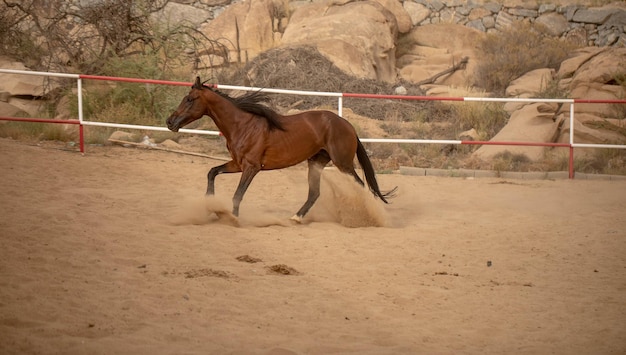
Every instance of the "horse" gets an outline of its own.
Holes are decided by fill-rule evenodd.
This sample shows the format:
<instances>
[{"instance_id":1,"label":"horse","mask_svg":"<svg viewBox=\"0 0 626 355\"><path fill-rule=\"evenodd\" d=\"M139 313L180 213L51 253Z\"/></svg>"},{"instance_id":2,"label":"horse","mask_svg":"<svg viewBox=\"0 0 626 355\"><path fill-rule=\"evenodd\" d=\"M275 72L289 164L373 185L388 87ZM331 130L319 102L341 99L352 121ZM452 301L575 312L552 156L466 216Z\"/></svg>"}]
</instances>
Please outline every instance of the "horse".
<instances>
[{"instance_id":1,"label":"horse","mask_svg":"<svg viewBox=\"0 0 626 355\"><path fill-rule=\"evenodd\" d=\"M215 179L218 175L226 173L242 173L238 186L233 197L233 215L238 217L240 204L245 193L253 179L260 171L286 168L307 160L308 164L308 180L309 188L307 200L291 219L300 223L320 195L320 178L323 169L331 160L338 170L352 176L363 187L364 183L355 170L354 163L355 154L364 172L365 179L371 192L387 204L387 198L394 197L397 187L387 192L380 191L373 167L365 149L358 137L354 128L347 120L329 111L320 110L308 111L286 116L281 115L264 103L268 98L261 90L248 93L238 97L232 97L201 82L198 76L188 95L183 98L179 106L169 117L166 122L169 130L176 132L182 127L206 115L212 119L226 140L226 145L232 159L224 164L211 168L207 176L208 180L206 195L213 195L215 191Z\"/></svg>"}]
</instances>

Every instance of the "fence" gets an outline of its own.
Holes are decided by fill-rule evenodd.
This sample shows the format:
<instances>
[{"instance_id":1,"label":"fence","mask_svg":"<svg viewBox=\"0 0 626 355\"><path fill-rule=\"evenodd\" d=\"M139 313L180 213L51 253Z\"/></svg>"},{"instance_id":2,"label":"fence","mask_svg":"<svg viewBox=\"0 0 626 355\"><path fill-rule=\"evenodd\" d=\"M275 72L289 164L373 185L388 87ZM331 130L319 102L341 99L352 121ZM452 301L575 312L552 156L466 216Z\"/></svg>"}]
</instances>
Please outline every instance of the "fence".
<instances>
[{"instance_id":1,"label":"fence","mask_svg":"<svg viewBox=\"0 0 626 355\"><path fill-rule=\"evenodd\" d=\"M362 142L379 143L441 144L458 145L498 145L521 146L540 146L569 148L569 178L574 179L574 148L601 148L626 149L626 145L606 144L587 144L574 142L574 107L576 103L615 104L626 104L626 100L553 99L462 97L439 97L371 94L325 92L305 91L224 85L215 85L218 89L231 90L253 91L261 90L265 92L282 94L336 97L338 101L338 114L342 117L343 98L387 99L400 100L443 101L521 102L534 103L535 102L569 104L570 122L569 143L555 143L504 141L433 140L429 139L398 139L376 138L362 138ZM85 153L84 136L83 126L95 126L160 131L169 131L166 127L135 125L88 121L83 118L83 108L82 80L98 80L150 84L163 85L190 86L191 83L160 80L102 76L79 74L56 73L5 69L0 69L0 73L68 78L75 79L77 83L78 120L61 120L34 118L0 117L1 120L52 123L59 124L74 124L79 125L79 145L81 153ZM188 129L180 129L179 132L194 134L220 135L218 131Z\"/></svg>"}]
</instances>

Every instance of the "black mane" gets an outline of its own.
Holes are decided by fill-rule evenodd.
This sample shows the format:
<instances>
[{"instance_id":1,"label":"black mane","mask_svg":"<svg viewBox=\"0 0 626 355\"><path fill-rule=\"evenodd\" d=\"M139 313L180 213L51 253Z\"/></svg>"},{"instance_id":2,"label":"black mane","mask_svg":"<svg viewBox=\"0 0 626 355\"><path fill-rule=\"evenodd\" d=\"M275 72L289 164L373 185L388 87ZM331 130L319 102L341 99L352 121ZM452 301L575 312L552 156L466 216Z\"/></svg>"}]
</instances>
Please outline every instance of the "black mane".
<instances>
[{"instance_id":1,"label":"black mane","mask_svg":"<svg viewBox=\"0 0 626 355\"><path fill-rule=\"evenodd\" d=\"M268 124L270 130L279 129L277 130L286 131L279 119L282 116L264 103L270 100L267 94L260 91L250 92L238 97L232 97L216 89L213 89L205 85L204 87L216 93L230 101L237 107L242 110L253 114L265 118Z\"/></svg>"}]
</instances>

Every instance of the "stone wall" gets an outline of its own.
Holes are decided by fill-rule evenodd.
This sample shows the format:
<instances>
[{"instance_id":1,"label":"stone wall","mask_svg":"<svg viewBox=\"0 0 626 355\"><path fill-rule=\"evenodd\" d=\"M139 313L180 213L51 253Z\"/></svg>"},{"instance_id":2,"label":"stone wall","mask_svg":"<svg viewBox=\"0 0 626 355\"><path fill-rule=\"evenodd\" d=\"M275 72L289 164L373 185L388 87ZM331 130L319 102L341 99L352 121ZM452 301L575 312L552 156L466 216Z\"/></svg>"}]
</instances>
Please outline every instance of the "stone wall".
<instances>
[{"instance_id":1,"label":"stone wall","mask_svg":"<svg viewBox=\"0 0 626 355\"><path fill-rule=\"evenodd\" d=\"M477 29L484 32L493 32L505 28L515 21L526 21L545 25L552 36L574 39L584 46L626 46L626 4L622 1L600 7L588 7L581 5L558 5L554 3L546 2L509 1L487 2L448 0L407 0L402 4L411 17L414 25L420 25L447 22L460 24Z\"/></svg>"}]
</instances>

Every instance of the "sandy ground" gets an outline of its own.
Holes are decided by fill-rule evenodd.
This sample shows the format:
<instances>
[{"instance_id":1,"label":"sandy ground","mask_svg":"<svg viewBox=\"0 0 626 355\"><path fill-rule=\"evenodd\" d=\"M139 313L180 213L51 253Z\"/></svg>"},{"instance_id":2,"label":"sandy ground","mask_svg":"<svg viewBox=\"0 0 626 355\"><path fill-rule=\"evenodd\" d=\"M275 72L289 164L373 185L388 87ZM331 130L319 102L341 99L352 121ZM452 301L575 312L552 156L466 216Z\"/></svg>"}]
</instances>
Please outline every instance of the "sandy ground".
<instances>
[{"instance_id":1,"label":"sandy ground","mask_svg":"<svg viewBox=\"0 0 626 355\"><path fill-rule=\"evenodd\" d=\"M528 181L401 176L397 174L378 175L383 189L399 186L399 195L386 207L334 171L324 171L323 196L302 225L292 224L289 219L306 197L306 171L302 166L258 174L242 204L238 228L207 211L229 201L239 175L218 176L216 200L204 200L206 172L219 161L171 153L118 147L88 147L87 155L0 138L0 354L62 353L67 354L497 354L622 354L626 352L626 181Z\"/></svg>"}]
</instances>

